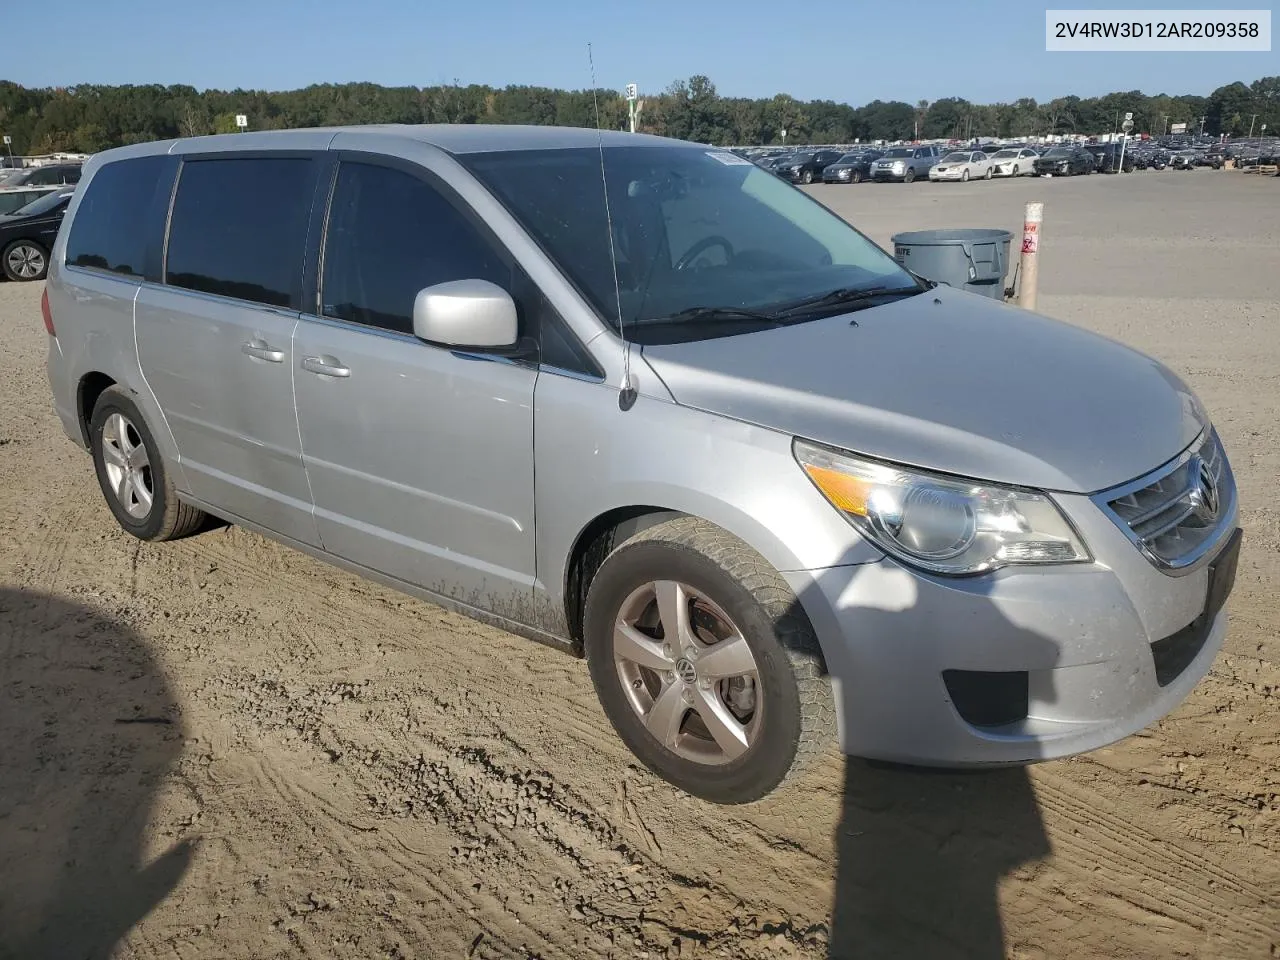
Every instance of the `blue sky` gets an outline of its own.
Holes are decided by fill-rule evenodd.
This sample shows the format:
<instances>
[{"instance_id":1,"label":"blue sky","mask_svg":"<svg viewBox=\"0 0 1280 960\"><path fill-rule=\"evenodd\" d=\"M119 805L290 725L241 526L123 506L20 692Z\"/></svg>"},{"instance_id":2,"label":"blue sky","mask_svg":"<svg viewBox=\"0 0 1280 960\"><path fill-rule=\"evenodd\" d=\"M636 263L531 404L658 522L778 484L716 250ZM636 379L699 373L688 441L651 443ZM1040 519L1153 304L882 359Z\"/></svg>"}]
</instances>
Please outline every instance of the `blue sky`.
<instances>
[{"instance_id":1,"label":"blue sky","mask_svg":"<svg viewBox=\"0 0 1280 960\"><path fill-rule=\"evenodd\" d=\"M1120 54L1045 53L1043 4L1017 0L821 0L807 4L777 0L645 0L635 3L600 0L416 0L62 0L56 18L0 50L0 77L31 86L95 83L186 83L197 87L290 89L318 82L370 81L390 85L431 85L451 81L581 88L589 86L586 44L592 42L599 85L617 88L632 80L651 93L694 73L708 74L722 95L760 97L786 92L803 99L832 99L857 105L879 98L911 101L958 96L977 102L1140 89L1147 93L1208 93L1224 83L1280 73L1280 53ZM1270 0L1171 4L1168 8L1264 8ZM1110 4L1060 0L1053 7L1146 8L1142 2Z\"/></svg>"}]
</instances>

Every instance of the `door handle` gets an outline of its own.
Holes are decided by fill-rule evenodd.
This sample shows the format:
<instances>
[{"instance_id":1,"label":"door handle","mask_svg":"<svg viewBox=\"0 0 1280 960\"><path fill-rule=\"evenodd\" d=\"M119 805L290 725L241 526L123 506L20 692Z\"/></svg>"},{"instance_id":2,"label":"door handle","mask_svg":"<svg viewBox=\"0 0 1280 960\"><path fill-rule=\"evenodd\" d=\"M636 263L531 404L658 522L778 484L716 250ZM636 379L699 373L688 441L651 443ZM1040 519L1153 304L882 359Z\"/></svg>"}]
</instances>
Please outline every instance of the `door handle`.
<instances>
[{"instance_id":1,"label":"door handle","mask_svg":"<svg viewBox=\"0 0 1280 960\"><path fill-rule=\"evenodd\" d=\"M326 356L318 357L305 357L302 363L303 369L318 375L337 378L345 378L350 376L350 369L344 366L334 358Z\"/></svg>"},{"instance_id":2,"label":"door handle","mask_svg":"<svg viewBox=\"0 0 1280 960\"><path fill-rule=\"evenodd\" d=\"M285 357L284 351L271 348L263 340L255 339L242 344L242 352L249 356L273 363L282 363Z\"/></svg>"}]
</instances>

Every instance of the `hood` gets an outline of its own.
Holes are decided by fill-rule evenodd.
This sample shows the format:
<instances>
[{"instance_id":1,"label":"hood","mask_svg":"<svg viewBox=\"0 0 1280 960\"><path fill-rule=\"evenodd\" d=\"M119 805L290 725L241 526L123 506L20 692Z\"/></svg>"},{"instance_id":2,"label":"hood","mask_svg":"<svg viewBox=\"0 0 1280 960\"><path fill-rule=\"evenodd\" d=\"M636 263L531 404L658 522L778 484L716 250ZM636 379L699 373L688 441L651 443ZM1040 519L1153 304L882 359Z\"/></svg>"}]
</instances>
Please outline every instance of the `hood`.
<instances>
[{"instance_id":1,"label":"hood","mask_svg":"<svg viewBox=\"0 0 1280 960\"><path fill-rule=\"evenodd\" d=\"M1197 437L1208 421L1194 395L1172 371L1131 348L1065 323L945 286L889 304L783 328L697 342L643 347L643 356L680 404L756 424L873 457L972 478L1077 493L1091 493L1138 477L1177 455Z\"/></svg>"}]
</instances>

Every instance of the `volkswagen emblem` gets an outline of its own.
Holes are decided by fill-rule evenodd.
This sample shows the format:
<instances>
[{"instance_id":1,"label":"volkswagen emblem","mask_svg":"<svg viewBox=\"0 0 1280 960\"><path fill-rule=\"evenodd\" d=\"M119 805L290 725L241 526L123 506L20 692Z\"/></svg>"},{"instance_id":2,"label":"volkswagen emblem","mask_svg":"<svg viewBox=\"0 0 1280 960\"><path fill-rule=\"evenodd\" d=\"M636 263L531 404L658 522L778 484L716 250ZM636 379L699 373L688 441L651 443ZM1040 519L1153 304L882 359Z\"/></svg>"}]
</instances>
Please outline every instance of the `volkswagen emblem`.
<instances>
[{"instance_id":1,"label":"volkswagen emblem","mask_svg":"<svg viewBox=\"0 0 1280 960\"><path fill-rule=\"evenodd\" d=\"M1201 522L1208 524L1217 520L1220 505L1216 479L1208 463L1198 456L1193 458L1189 465L1189 471L1192 477L1189 497L1190 505L1194 514Z\"/></svg>"},{"instance_id":2,"label":"volkswagen emblem","mask_svg":"<svg viewBox=\"0 0 1280 960\"><path fill-rule=\"evenodd\" d=\"M676 662L675 671L681 681L687 684L694 684L697 680L697 675L695 665L689 660L682 657Z\"/></svg>"}]
</instances>

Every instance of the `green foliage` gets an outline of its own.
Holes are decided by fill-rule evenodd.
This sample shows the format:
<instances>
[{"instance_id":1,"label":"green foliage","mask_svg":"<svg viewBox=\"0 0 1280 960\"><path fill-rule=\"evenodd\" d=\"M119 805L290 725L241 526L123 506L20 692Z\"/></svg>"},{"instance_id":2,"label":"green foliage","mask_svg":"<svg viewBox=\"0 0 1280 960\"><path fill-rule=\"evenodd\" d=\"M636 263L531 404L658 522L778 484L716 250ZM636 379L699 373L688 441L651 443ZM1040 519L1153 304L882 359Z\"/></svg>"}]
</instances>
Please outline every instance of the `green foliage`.
<instances>
[{"instance_id":1,"label":"green foliage","mask_svg":"<svg viewBox=\"0 0 1280 960\"><path fill-rule=\"evenodd\" d=\"M0 132L12 135L15 154L72 150L90 153L122 144L236 131L235 114L248 114L251 130L371 123L507 123L581 126L626 129L627 107L618 90L572 91L517 85L501 88L455 83L432 87L384 87L371 83L320 84L289 92L197 90L189 86L133 85L30 89L0 80ZM789 143L847 143L856 140L994 136L1011 137L1068 132L1095 133L1116 130L1125 112L1134 112L1135 131L1161 133L1167 123L1186 122L1197 131L1204 116L1206 133L1245 134L1252 120L1280 133L1280 76L1224 85L1207 97L1119 92L1095 98L1060 97L1042 105L1029 98L982 106L955 97L909 103L877 100L860 107L829 100L803 102L781 92L769 99L722 98L710 78L696 74L644 99L639 128L650 133L721 145L764 144Z\"/></svg>"}]
</instances>

